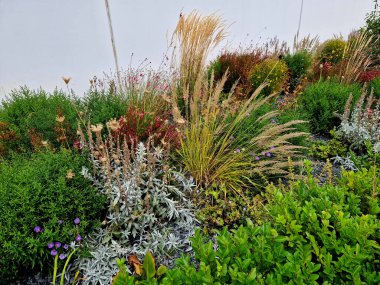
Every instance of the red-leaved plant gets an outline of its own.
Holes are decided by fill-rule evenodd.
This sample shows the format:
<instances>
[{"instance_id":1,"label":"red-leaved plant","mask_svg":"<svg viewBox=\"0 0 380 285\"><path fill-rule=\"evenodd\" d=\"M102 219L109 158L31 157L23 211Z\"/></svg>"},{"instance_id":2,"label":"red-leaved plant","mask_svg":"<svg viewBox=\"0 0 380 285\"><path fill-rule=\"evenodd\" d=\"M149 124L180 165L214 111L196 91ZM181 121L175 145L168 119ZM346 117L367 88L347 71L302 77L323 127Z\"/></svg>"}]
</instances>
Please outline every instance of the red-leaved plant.
<instances>
[{"instance_id":1,"label":"red-leaved plant","mask_svg":"<svg viewBox=\"0 0 380 285\"><path fill-rule=\"evenodd\" d=\"M131 144L136 145L136 143L150 139L152 139L155 144L162 144L166 147L175 148L179 146L180 133L173 123L170 120L170 112L164 112L160 114L149 113L135 107L130 107L128 110L126 115L121 117L118 123L116 123L117 127L113 129L113 136L116 137L124 138Z\"/></svg>"}]
</instances>

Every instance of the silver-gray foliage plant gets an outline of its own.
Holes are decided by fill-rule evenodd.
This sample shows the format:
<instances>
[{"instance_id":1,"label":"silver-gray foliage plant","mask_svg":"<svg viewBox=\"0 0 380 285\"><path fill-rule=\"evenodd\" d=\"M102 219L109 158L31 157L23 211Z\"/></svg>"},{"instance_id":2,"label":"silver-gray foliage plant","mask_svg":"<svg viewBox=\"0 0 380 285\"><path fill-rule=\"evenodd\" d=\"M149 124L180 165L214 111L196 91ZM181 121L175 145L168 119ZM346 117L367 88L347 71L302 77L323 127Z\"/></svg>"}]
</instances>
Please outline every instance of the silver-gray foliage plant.
<instances>
[{"instance_id":1,"label":"silver-gray foliage plant","mask_svg":"<svg viewBox=\"0 0 380 285\"><path fill-rule=\"evenodd\" d=\"M149 249L153 253L157 263L171 266L175 258L183 252L191 250L189 238L194 233L195 221L191 201L186 198L194 186L193 180L187 178L179 172L170 169L166 162L163 149L146 145L140 142L135 149L124 146L124 148L107 146L107 155L104 151L105 145L99 149L94 145L90 145L95 172L94 176L88 169L83 168L82 175L94 183L100 192L108 196L109 204L108 212L102 228L88 238L87 242L91 252L92 258L79 259L75 262L75 266L85 277L83 284L109 284L117 270L115 259L119 257L127 257L132 254L141 259Z\"/></svg>"}]
</instances>

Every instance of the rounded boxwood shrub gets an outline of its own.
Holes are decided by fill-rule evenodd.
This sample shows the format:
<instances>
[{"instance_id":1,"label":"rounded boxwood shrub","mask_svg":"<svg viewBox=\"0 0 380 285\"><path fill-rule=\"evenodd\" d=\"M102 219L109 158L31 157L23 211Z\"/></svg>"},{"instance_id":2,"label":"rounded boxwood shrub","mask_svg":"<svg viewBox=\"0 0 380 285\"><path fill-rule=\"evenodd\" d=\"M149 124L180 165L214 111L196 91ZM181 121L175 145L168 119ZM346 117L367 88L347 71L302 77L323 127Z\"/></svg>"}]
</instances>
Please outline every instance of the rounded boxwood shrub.
<instances>
[{"instance_id":1,"label":"rounded boxwood shrub","mask_svg":"<svg viewBox=\"0 0 380 285\"><path fill-rule=\"evenodd\" d=\"M12 160L0 163L0 223L1 227L0 236L0 280L5 282L32 270L45 270L54 263L51 252L47 245L52 242L60 242L61 246L58 250L62 250L63 245L75 240L77 233L83 237L95 227L99 226L100 216L106 199L81 176L81 168L88 162L85 157L66 150L55 153L49 151L32 154L31 158L19 155L13 156ZM77 217L81 220L76 229L74 222Z\"/></svg>"},{"instance_id":2,"label":"rounded boxwood shrub","mask_svg":"<svg viewBox=\"0 0 380 285\"><path fill-rule=\"evenodd\" d=\"M345 46L346 48L346 43L344 40L340 39L331 39L326 41L323 45L319 56L321 60L325 59L328 62L335 64L339 63L343 58L344 52Z\"/></svg>"},{"instance_id":3,"label":"rounded boxwood shrub","mask_svg":"<svg viewBox=\"0 0 380 285\"><path fill-rule=\"evenodd\" d=\"M345 104L350 94L352 92L354 101L359 98L361 94L361 90L360 86L355 84L351 85L344 85L334 81L321 81L307 87L301 96L299 102L307 120L309 121L311 132L316 133L327 134L332 129L340 124L340 119L333 113L336 112L342 114L344 109Z\"/></svg>"},{"instance_id":4,"label":"rounded boxwood shrub","mask_svg":"<svg viewBox=\"0 0 380 285\"><path fill-rule=\"evenodd\" d=\"M267 59L260 63L254 66L250 73L250 81L252 85L253 90L257 89L263 82L267 82L268 84L261 93L265 95L269 95L275 92L280 91L286 79L288 69L285 62L281 60L270 58L272 59Z\"/></svg>"},{"instance_id":5,"label":"rounded boxwood shrub","mask_svg":"<svg viewBox=\"0 0 380 285\"><path fill-rule=\"evenodd\" d=\"M66 142L72 142L76 137L75 133L77 125L77 114L72 98L70 98L61 91L55 90L51 95L43 90L33 91L25 87L23 87L18 90L13 90L8 98L2 102L0 109L0 121L12 125L20 136L19 149L25 151L30 151L40 144L41 140L47 140L52 146L57 147ZM65 117L62 124L56 121L57 116ZM64 128L64 136L67 138L62 138L63 134L62 127Z\"/></svg>"},{"instance_id":6,"label":"rounded boxwood shrub","mask_svg":"<svg viewBox=\"0 0 380 285\"><path fill-rule=\"evenodd\" d=\"M293 54L289 54L284 57L284 60L290 72L290 78L289 82L290 86L290 91L294 90L299 83L303 76L305 75L312 64L312 56L309 52L305 51L300 51Z\"/></svg>"}]
</instances>

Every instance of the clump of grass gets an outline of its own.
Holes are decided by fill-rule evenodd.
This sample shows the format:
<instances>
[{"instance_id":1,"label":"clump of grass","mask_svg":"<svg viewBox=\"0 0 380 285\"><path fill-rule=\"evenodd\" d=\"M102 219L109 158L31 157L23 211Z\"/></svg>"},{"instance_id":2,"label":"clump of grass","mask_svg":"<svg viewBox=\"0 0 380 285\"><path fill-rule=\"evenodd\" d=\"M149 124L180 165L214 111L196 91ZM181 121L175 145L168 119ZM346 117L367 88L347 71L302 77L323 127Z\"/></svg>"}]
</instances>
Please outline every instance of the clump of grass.
<instances>
[{"instance_id":1,"label":"clump of grass","mask_svg":"<svg viewBox=\"0 0 380 285\"><path fill-rule=\"evenodd\" d=\"M368 36L365 32L357 32L351 34L345 47L343 54L343 61L340 70L340 77L342 82L347 84L358 81L360 75L372 64L371 55L367 51L372 41L372 36Z\"/></svg>"},{"instance_id":2,"label":"clump of grass","mask_svg":"<svg viewBox=\"0 0 380 285\"><path fill-rule=\"evenodd\" d=\"M262 115L258 115L254 123L245 130L249 137L240 138L234 136L240 131L240 127L248 115L252 116L256 112L274 96L262 97L258 95L266 85L262 84L235 114L231 109L232 93L221 103L220 96L227 78L226 73L220 82L214 83L213 78L209 81L200 77L196 81L187 119L181 118L187 123L183 129L183 137L179 151L180 156L185 168L195 179L200 188L206 188L214 183L226 189L240 193L241 189L247 187L252 187L255 183L250 179L256 175L269 174L287 174L285 168L289 165L287 156L296 156L299 147L288 143L289 139L305 135L303 132L293 132L293 126L304 121L297 120L288 122L284 124L276 124L269 121L278 113L274 110Z\"/></svg>"},{"instance_id":3,"label":"clump of grass","mask_svg":"<svg viewBox=\"0 0 380 285\"><path fill-rule=\"evenodd\" d=\"M213 14L206 16L202 16L196 11L192 11L190 14L186 15L181 14L179 21L173 35L173 42L178 43L178 59L181 86L188 86L191 88L194 84L198 75L204 72L207 58L210 53L226 36L225 25L220 16Z\"/></svg>"}]
</instances>

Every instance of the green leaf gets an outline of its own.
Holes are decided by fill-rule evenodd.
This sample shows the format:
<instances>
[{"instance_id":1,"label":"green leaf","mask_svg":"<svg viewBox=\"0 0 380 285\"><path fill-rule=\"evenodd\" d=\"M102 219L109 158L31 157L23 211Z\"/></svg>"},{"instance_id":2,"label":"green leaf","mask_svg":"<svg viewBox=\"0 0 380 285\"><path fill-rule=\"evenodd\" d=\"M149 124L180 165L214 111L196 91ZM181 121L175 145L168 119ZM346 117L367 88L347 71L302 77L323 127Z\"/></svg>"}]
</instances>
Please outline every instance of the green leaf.
<instances>
[{"instance_id":1,"label":"green leaf","mask_svg":"<svg viewBox=\"0 0 380 285\"><path fill-rule=\"evenodd\" d=\"M167 267L163 265L161 265L157 270L157 276L159 277L164 275L164 273L165 275L167 271Z\"/></svg>"},{"instance_id":2,"label":"green leaf","mask_svg":"<svg viewBox=\"0 0 380 285\"><path fill-rule=\"evenodd\" d=\"M144 259L143 267L147 280L148 280L152 279L155 275L156 274L155 263L154 258L151 252L148 251L145 256Z\"/></svg>"}]
</instances>

